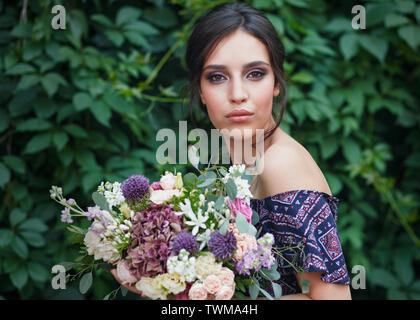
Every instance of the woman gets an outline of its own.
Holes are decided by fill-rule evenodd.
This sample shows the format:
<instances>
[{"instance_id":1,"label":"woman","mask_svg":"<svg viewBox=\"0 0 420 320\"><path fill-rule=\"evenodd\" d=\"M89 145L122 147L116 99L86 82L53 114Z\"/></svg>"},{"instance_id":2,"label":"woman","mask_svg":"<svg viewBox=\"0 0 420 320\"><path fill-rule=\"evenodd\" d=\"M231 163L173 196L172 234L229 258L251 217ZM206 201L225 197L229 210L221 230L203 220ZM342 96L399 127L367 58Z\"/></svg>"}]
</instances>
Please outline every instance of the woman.
<instances>
[{"instance_id":1,"label":"woman","mask_svg":"<svg viewBox=\"0 0 420 320\"><path fill-rule=\"evenodd\" d=\"M351 299L349 287L349 278L336 227L337 207L338 199L332 195L324 176L306 149L278 127L284 111L286 96L286 90L283 73L284 50L274 28L261 12L243 3L228 3L217 6L198 22L187 44L186 59L190 72L191 104L197 94L200 98L200 106L208 115L215 128L232 132L230 139L237 140L251 141L255 148L259 141L255 138L257 129L264 129L262 164L264 168L260 174L254 176L250 187L254 197L251 201L251 206L260 214L260 223L264 231L275 234L276 246L283 247L286 241L298 242L303 240L305 257L301 263L305 272L296 274L291 268L278 268L282 275L280 281L283 291L282 299ZM275 121L272 113L273 98L282 95L282 106L279 119ZM305 294L301 293L301 279L310 280L309 292ZM233 164L239 157L235 157L235 143L230 143L230 154ZM252 167L254 163L246 163L247 167Z\"/></svg>"}]
</instances>

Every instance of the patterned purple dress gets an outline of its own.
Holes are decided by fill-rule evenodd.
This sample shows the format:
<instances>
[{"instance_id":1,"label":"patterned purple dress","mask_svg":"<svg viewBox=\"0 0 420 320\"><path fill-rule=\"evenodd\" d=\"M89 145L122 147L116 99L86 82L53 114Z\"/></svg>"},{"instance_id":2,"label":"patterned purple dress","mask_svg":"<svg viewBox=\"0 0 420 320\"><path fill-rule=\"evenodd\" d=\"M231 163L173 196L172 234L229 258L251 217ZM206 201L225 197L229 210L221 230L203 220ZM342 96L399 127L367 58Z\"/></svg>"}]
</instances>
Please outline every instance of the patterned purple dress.
<instances>
[{"instance_id":1,"label":"patterned purple dress","mask_svg":"<svg viewBox=\"0 0 420 320\"><path fill-rule=\"evenodd\" d=\"M350 280L336 226L339 199L324 192L309 190L295 190L280 193L263 199L251 199L251 206L258 214L260 220L256 228L262 227L261 235L267 232L272 233L275 239L275 243L280 249L286 245L296 245L300 242L303 243L303 255L301 250L290 250L283 253L284 258L291 262L295 257L294 265L304 267L304 272L313 272L322 271L321 280L329 283L350 284ZM277 281L282 287L282 295L302 293L296 277L296 271L283 261L278 261L281 278ZM268 291L272 292L271 288L267 287Z\"/></svg>"}]
</instances>

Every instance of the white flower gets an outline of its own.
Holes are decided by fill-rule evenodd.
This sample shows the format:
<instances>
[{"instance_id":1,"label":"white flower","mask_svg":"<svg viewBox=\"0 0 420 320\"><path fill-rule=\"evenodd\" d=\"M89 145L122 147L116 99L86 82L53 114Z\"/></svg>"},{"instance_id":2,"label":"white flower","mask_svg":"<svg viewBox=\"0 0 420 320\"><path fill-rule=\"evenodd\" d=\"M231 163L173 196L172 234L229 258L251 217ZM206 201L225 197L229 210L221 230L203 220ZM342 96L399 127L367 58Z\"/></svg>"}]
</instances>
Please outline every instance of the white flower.
<instances>
[{"instance_id":1,"label":"white flower","mask_svg":"<svg viewBox=\"0 0 420 320\"><path fill-rule=\"evenodd\" d=\"M174 190L153 190L150 195L150 199L153 203L157 204L161 204L170 200L174 197L178 197L182 196L182 191L177 189L172 189Z\"/></svg>"},{"instance_id":2,"label":"white flower","mask_svg":"<svg viewBox=\"0 0 420 320\"><path fill-rule=\"evenodd\" d=\"M193 226L192 234L193 236L197 235L198 232L200 228L205 229L207 228L205 224L205 222L209 219L208 215L203 215L202 213L202 209L200 209L199 208L197 216L194 212L191 206L191 203L189 199L185 199L185 205L184 203L180 203L179 205L181 209L181 214L184 214L187 218L189 220L184 223L190 226Z\"/></svg>"},{"instance_id":3,"label":"white flower","mask_svg":"<svg viewBox=\"0 0 420 320\"><path fill-rule=\"evenodd\" d=\"M111 209L115 206L118 206L125 201L125 199L122 193L121 189L121 185L119 182L115 182L112 184L108 182L105 184L105 188L104 195Z\"/></svg>"}]
</instances>

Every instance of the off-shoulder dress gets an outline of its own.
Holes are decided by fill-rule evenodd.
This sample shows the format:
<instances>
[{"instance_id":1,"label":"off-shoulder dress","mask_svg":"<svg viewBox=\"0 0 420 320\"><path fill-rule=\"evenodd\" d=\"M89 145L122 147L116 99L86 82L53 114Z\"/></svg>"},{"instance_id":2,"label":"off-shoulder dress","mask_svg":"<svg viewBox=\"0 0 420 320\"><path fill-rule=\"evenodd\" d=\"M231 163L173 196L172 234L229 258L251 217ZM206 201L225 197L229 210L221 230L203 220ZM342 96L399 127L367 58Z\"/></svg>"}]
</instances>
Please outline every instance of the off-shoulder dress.
<instances>
[{"instance_id":1,"label":"off-shoulder dress","mask_svg":"<svg viewBox=\"0 0 420 320\"><path fill-rule=\"evenodd\" d=\"M259 221L257 227L262 227L261 235L268 232L273 234L276 246L281 249L289 245L294 246L300 243L304 246L302 250L288 250L283 253L285 259L279 259L279 265L278 270L281 276L276 282L282 286L282 295L302 293L296 277L296 271L285 260L292 262L293 258L298 258L294 261L295 266L303 267L303 272L314 272L321 271L321 281L340 284L349 284L350 280L336 225L339 199L326 193L312 190L293 190L284 192L262 199L251 199L250 206L259 214Z\"/></svg>"}]
</instances>

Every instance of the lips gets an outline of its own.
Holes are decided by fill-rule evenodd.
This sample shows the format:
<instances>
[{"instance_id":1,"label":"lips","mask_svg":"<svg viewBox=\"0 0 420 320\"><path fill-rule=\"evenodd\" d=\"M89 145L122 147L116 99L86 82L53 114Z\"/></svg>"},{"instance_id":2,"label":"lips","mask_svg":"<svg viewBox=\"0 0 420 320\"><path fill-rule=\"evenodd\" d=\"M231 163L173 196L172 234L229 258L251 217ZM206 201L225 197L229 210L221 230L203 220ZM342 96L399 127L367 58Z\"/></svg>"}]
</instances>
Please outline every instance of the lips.
<instances>
[{"instance_id":1,"label":"lips","mask_svg":"<svg viewBox=\"0 0 420 320\"><path fill-rule=\"evenodd\" d=\"M243 109L238 109L240 110L234 110L228 114L226 116L227 119L234 122L245 122L249 120L253 115L254 114L250 112Z\"/></svg>"}]
</instances>

